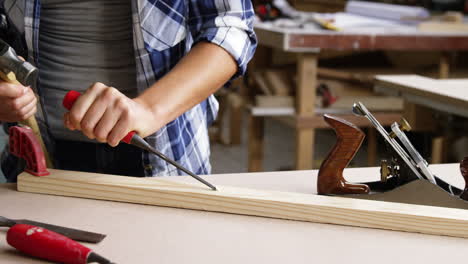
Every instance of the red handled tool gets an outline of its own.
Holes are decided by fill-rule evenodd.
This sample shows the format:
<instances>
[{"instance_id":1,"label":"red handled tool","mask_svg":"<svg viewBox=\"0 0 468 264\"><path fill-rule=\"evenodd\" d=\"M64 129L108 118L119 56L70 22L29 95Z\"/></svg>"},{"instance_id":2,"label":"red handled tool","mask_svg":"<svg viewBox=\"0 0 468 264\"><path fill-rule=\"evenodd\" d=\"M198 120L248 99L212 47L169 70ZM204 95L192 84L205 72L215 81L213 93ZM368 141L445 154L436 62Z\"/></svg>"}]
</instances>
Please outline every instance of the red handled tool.
<instances>
[{"instance_id":1,"label":"red handled tool","mask_svg":"<svg viewBox=\"0 0 468 264\"><path fill-rule=\"evenodd\" d=\"M155 149L139 136L135 131L130 131L121 141L126 143L131 144L140 148L148 151L158 156L162 159L171 164L182 171L191 176L197 180L211 188L213 190L217 190L216 187L211 184L190 171L175 161L169 158L160 152ZM81 94L76 91L69 91L65 96L63 100L63 105L66 109L70 110L75 102Z\"/></svg>"},{"instance_id":2,"label":"red handled tool","mask_svg":"<svg viewBox=\"0 0 468 264\"><path fill-rule=\"evenodd\" d=\"M67 264L84 264L89 263L112 264L110 261L95 253L90 249L66 237L43 228L24 224L17 224L10 228L7 233L7 243L11 246L28 255L47 260Z\"/></svg>"},{"instance_id":3,"label":"red handled tool","mask_svg":"<svg viewBox=\"0 0 468 264\"><path fill-rule=\"evenodd\" d=\"M50 174L46 167L46 162L43 151L37 138L31 128L20 126L14 126L9 129L9 147L10 153L26 161L26 166L25 171L36 176L46 176ZM59 226L23 219L15 219L17 220L10 219L0 216L0 227L11 227L17 224L30 224L30 225L43 227L68 237L75 240L93 243L98 243L104 239L107 235Z\"/></svg>"}]
</instances>

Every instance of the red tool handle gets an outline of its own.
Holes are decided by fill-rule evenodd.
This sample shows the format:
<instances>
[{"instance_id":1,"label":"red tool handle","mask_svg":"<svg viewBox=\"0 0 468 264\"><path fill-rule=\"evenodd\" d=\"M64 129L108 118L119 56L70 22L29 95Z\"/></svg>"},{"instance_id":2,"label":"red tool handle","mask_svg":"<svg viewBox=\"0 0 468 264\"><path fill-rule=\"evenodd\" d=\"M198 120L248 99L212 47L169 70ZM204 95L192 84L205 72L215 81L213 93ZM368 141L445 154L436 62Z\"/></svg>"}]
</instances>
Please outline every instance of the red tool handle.
<instances>
[{"instance_id":1,"label":"red tool handle","mask_svg":"<svg viewBox=\"0 0 468 264\"><path fill-rule=\"evenodd\" d=\"M17 224L10 228L7 233L7 240L8 244L22 252L31 256L55 262L58 262L66 264L86 264L91 251L92 250L66 237L43 228L22 224Z\"/></svg>"},{"instance_id":2,"label":"red tool handle","mask_svg":"<svg viewBox=\"0 0 468 264\"><path fill-rule=\"evenodd\" d=\"M81 95L81 93L71 90L73 91L69 91L65 96L63 100L63 105L66 109L71 110L72 107L76 101ZM128 133L121 141L125 143L130 144L133 137L136 133L135 131L132 131Z\"/></svg>"}]
</instances>

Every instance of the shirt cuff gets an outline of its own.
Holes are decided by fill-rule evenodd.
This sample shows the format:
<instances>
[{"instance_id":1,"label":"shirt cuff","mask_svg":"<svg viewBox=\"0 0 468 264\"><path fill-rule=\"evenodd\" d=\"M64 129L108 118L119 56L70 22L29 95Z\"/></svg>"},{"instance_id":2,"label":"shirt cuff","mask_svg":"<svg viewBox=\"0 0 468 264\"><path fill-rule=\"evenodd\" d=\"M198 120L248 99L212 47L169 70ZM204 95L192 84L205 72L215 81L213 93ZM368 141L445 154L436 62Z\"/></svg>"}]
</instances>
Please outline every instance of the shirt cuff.
<instances>
[{"instance_id":1,"label":"shirt cuff","mask_svg":"<svg viewBox=\"0 0 468 264\"><path fill-rule=\"evenodd\" d=\"M253 29L247 30L231 26L223 26L221 27L211 27L203 29L200 35L195 39L195 43L202 41L206 41L218 45L227 51L234 58L238 65L238 69L231 79L232 80L243 75L246 71L248 62L251 60L255 51L257 44L256 36Z\"/></svg>"}]
</instances>

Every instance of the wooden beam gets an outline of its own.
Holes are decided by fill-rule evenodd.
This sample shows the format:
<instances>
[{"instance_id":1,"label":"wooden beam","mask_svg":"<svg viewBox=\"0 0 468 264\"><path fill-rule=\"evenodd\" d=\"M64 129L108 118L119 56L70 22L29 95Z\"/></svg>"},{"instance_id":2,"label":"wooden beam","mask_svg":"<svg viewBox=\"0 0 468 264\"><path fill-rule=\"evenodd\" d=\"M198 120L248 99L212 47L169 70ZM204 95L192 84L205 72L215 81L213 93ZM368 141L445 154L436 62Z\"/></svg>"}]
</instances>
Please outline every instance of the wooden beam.
<instances>
[{"instance_id":1,"label":"wooden beam","mask_svg":"<svg viewBox=\"0 0 468 264\"><path fill-rule=\"evenodd\" d=\"M263 156L264 140L264 121L265 123L264 117L260 117L249 114L248 121L248 172L257 172L262 171L262 163L264 155Z\"/></svg>"},{"instance_id":2,"label":"wooden beam","mask_svg":"<svg viewBox=\"0 0 468 264\"><path fill-rule=\"evenodd\" d=\"M313 222L403 231L468 238L468 211L456 209L395 203L296 193L247 189L222 186L217 186L219 191L213 191L203 186L172 182L173 181L151 178L139 178L57 170L51 170L51 175L43 177L37 177L23 172L18 179L18 191L105 200L208 211Z\"/></svg>"},{"instance_id":3,"label":"wooden beam","mask_svg":"<svg viewBox=\"0 0 468 264\"><path fill-rule=\"evenodd\" d=\"M315 116L315 105L317 81L317 73L318 55L313 53L305 53L298 56L297 70L298 78L296 90L296 112L298 116L306 118ZM296 130L295 142L296 147L295 158L295 169L300 170L312 169L314 162L314 150L315 131L313 128L303 127L297 127Z\"/></svg>"}]
</instances>

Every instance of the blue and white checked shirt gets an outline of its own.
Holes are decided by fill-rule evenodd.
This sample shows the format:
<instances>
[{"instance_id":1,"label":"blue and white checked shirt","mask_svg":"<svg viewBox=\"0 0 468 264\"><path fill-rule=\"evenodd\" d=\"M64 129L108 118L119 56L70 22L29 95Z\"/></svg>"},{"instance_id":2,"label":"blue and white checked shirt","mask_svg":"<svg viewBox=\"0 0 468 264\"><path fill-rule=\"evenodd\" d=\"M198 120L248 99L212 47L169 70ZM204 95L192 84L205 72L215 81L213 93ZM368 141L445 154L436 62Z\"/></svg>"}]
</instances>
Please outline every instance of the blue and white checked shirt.
<instances>
[{"instance_id":1,"label":"blue and white checked shirt","mask_svg":"<svg viewBox=\"0 0 468 264\"><path fill-rule=\"evenodd\" d=\"M134 50L137 68L137 83L139 92L145 90L174 67L177 62L198 42L205 41L219 45L231 54L238 64L238 71L235 77L244 73L248 62L252 58L256 45L256 38L253 29L254 12L250 0L132 0ZM211 173L208 126L216 117L218 109L218 103L212 94L208 99L194 107L146 139L151 144L167 156L177 161L190 170L197 174L207 174ZM40 0L24 0L24 21L19 21L20 27L24 25L24 32L29 53L28 61L38 62L39 29L40 13ZM143 158L146 176L159 176L182 175L183 173L156 156L145 152ZM7 6L6 10L16 10ZM15 1L16 5L23 1Z\"/></svg>"}]
</instances>

